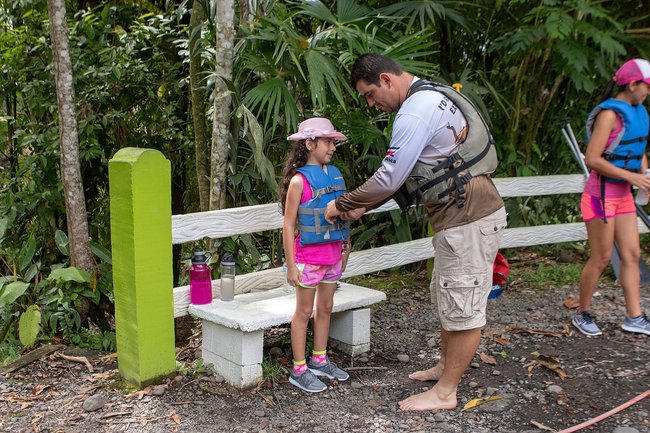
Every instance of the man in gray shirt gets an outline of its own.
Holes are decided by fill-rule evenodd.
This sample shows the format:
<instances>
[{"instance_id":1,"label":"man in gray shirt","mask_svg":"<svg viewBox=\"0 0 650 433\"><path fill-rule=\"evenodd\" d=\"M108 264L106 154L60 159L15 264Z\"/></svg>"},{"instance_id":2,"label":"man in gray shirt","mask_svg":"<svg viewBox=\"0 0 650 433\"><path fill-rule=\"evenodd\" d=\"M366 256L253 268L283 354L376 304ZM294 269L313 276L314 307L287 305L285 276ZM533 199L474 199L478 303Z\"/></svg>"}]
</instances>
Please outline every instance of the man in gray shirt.
<instances>
[{"instance_id":1,"label":"man in gray shirt","mask_svg":"<svg viewBox=\"0 0 650 433\"><path fill-rule=\"evenodd\" d=\"M466 182L456 193L441 201L423 202L431 225L436 231L433 243L435 250L435 265L430 288L432 297L437 304L441 327L441 356L437 364L428 370L414 372L409 377L414 380L438 382L430 389L401 401L400 408L405 411L451 409L457 406L456 391L462 376L472 359L480 342L481 329L486 323L487 298L492 285L492 266L506 223L504 204L487 172L473 176L466 176ZM360 208L373 209L388 201L405 182L417 164L425 163L434 166L455 153L465 142L473 126L453 101L443 93L429 88L414 92L418 78L404 71L400 65L388 57L375 54L364 54L357 59L351 71L351 84L366 100L369 106L375 106L385 112L397 112L393 125L390 145L381 166L363 185L328 204L326 215L332 218L344 212Z\"/></svg>"}]
</instances>

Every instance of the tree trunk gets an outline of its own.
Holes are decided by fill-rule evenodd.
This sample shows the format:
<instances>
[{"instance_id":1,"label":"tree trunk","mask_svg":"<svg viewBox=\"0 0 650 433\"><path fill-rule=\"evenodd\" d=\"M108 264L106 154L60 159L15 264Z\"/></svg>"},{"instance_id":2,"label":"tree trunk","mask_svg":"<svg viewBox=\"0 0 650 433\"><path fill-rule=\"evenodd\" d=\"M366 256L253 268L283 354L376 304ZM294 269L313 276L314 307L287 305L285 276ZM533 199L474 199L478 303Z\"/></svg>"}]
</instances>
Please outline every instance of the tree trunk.
<instances>
[{"instance_id":1,"label":"tree trunk","mask_svg":"<svg viewBox=\"0 0 650 433\"><path fill-rule=\"evenodd\" d=\"M201 44L201 28L205 18L203 6L199 0L194 0L190 20L190 38L189 42L190 60L190 86L195 145L195 160L199 199L201 212L209 210L210 188L210 175L209 132L207 126L207 105L205 86L201 83L204 77L201 56L202 49Z\"/></svg>"},{"instance_id":2,"label":"tree trunk","mask_svg":"<svg viewBox=\"0 0 650 433\"><path fill-rule=\"evenodd\" d=\"M234 20L234 0L224 0L217 3L215 22L216 28L216 75L213 122L212 133L211 168L210 209L219 209L225 201L226 172L229 152L231 96L225 81L231 81L233 74Z\"/></svg>"},{"instance_id":3,"label":"tree trunk","mask_svg":"<svg viewBox=\"0 0 650 433\"><path fill-rule=\"evenodd\" d=\"M64 0L47 0L51 32L57 97L59 124L59 134L61 153L61 176L63 184L71 262L73 266L92 272L94 268L94 263L91 252L86 211L79 159L79 150L72 68L70 57L65 2Z\"/></svg>"}]
</instances>

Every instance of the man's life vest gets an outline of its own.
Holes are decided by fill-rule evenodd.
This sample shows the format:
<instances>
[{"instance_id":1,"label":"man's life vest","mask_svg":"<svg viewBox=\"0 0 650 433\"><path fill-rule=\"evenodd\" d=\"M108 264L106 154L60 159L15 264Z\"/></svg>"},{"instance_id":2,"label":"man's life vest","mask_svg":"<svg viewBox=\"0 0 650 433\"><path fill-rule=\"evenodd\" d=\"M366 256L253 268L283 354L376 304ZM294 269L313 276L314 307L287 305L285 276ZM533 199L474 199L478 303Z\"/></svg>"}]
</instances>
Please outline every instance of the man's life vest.
<instances>
[{"instance_id":1,"label":"man's life vest","mask_svg":"<svg viewBox=\"0 0 650 433\"><path fill-rule=\"evenodd\" d=\"M603 154L603 158L619 168L634 172L640 172L643 157L647 143L650 124L648 114L643 104L633 106L624 101L611 98L604 101L592 110L587 119L587 140L591 136L597 115L603 110L614 110L622 120L623 124L620 132ZM601 175L601 179L611 182L626 182L620 179L607 178Z\"/></svg>"},{"instance_id":2,"label":"man's life vest","mask_svg":"<svg viewBox=\"0 0 650 433\"><path fill-rule=\"evenodd\" d=\"M435 204L448 202L452 193L459 209L465 206L463 196L465 192L464 186L473 177L494 172L497 166L497 157L493 139L485 121L481 114L475 106L468 98L449 86L420 79L413 84L409 90L407 98L420 91L431 90L441 93L460 109L466 119L468 126L468 134L464 142L459 145L456 152L434 165L426 164L418 161L406 181L393 197L402 209L406 209L412 204Z\"/></svg>"},{"instance_id":3,"label":"man's life vest","mask_svg":"<svg viewBox=\"0 0 650 433\"><path fill-rule=\"evenodd\" d=\"M325 210L328 203L342 195L346 192L346 186L341 172L333 165L326 165L327 172L317 165L306 165L296 169L304 175L312 189L312 198L306 202L299 205L298 212L298 229L300 233L300 246L347 240L349 233L349 222L338 219L332 224L325 220Z\"/></svg>"}]
</instances>

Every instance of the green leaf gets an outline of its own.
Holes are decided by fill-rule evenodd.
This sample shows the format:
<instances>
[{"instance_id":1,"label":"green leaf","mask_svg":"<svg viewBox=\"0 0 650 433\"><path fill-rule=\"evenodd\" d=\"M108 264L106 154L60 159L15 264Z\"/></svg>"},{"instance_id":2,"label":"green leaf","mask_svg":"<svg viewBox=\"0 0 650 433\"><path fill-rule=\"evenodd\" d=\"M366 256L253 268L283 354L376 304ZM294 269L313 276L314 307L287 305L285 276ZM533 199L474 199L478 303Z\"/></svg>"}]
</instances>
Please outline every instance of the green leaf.
<instances>
[{"instance_id":1,"label":"green leaf","mask_svg":"<svg viewBox=\"0 0 650 433\"><path fill-rule=\"evenodd\" d=\"M29 286L29 284L21 281L16 281L9 284L0 289L0 308L4 306L13 304L16 299L23 295Z\"/></svg>"},{"instance_id":2,"label":"green leaf","mask_svg":"<svg viewBox=\"0 0 650 433\"><path fill-rule=\"evenodd\" d=\"M22 249L19 258L19 268L21 271L28 267L31 263L35 253L38 243L32 236L30 236L24 249Z\"/></svg>"},{"instance_id":3,"label":"green leaf","mask_svg":"<svg viewBox=\"0 0 650 433\"><path fill-rule=\"evenodd\" d=\"M568 15L563 13L557 12L551 12L547 18L544 26L549 36L553 39L563 39L569 36L573 26L573 19Z\"/></svg>"},{"instance_id":4,"label":"green leaf","mask_svg":"<svg viewBox=\"0 0 650 433\"><path fill-rule=\"evenodd\" d=\"M365 248L367 243L371 240L375 238L379 232L390 225L387 223L382 223L380 224L376 224L361 232L358 236L354 237L354 245L355 249L361 249Z\"/></svg>"},{"instance_id":5,"label":"green leaf","mask_svg":"<svg viewBox=\"0 0 650 433\"><path fill-rule=\"evenodd\" d=\"M316 50L310 50L305 53L305 61L309 72L310 82L310 90L312 98L312 103L315 108L322 110L326 108L327 104L327 90L329 89L337 99L341 107L345 107L345 103L343 93L338 83L344 83L345 79L341 76L337 66L327 57L322 53Z\"/></svg>"},{"instance_id":6,"label":"green leaf","mask_svg":"<svg viewBox=\"0 0 650 433\"><path fill-rule=\"evenodd\" d=\"M55 242L58 248L64 256L69 256L69 241L66 233L60 230L56 230L55 235Z\"/></svg>"},{"instance_id":7,"label":"green leaf","mask_svg":"<svg viewBox=\"0 0 650 433\"><path fill-rule=\"evenodd\" d=\"M67 268L62 268L53 270L47 279L51 281L55 281L66 282L71 281L91 283L92 279L91 275L87 271L73 267L69 267Z\"/></svg>"},{"instance_id":8,"label":"green leaf","mask_svg":"<svg viewBox=\"0 0 650 433\"><path fill-rule=\"evenodd\" d=\"M5 217L1 218L0 219L0 239L2 239L4 237L6 230L8 226L8 219Z\"/></svg>"},{"instance_id":9,"label":"green leaf","mask_svg":"<svg viewBox=\"0 0 650 433\"><path fill-rule=\"evenodd\" d=\"M253 237L249 234L243 234L239 237L246 247L247 254L249 254L253 263L259 263L261 260L261 255L255 244Z\"/></svg>"},{"instance_id":10,"label":"green leaf","mask_svg":"<svg viewBox=\"0 0 650 433\"><path fill-rule=\"evenodd\" d=\"M444 20L453 21L462 26L466 26L465 20L459 12L451 8L446 8L444 4L449 2L417 1L401 1L378 10L381 15L392 16L403 18L408 17L408 22L406 25L408 29L413 28L416 21L418 21L422 30L431 25L437 25ZM464 6L467 7L469 3Z\"/></svg>"},{"instance_id":11,"label":"green leaf","mask_svg":"<svg viewBox=\"0 0 650 433\"><path fill-rule=\"evenodd\" d=\"M277 183L274 168L272 163L264 152L264 147L263 132L262 128L253 114L245 105L241 105L236 112L237 117L243 117L244 123L244 137L248 136L251 138L249 142L253 151L255 165L265 182L277 189Z\"/></svg>"},{"instance_id":12,"label":"green leaf","mask_svg":"<svg viewBox=\"0 0 650 433\"><path fill-rule=\"evenodd\" d=\"M90 247L91 251L103 262L107 264L112 264L112 256L110 251L97 243L91 240Z\"/></svg>"},{"instance_id":13,"label":"green leaf","mask_svg":"<svg viewBox=\"0 0 650 433\"><path fill-rule=\"evenodd\" d=\"M36 341L41 328L41 313L39 307L36 305L30 305L27 309L20 317L18 330L19 334L19 340L24 347L30 347L34 345Z\"/></svg>"},{"instance_id":14,"label":"green leaf","mask_svg":"<svg viewBox=\"0 0 650 433\"><path fill-rule=\"evenodd\" d=\"M404 242L412 240L411 229L407 213L399 210L394 210L390 212L391 219L395 228L395 234L397 242Z\"/></svg>"},{"instance_id":15,"label":"green leaf","mask_svg":"<svg viewBox=\"0 0 650 433\"><path fill-rule=\"evenodd\" d=\"M39 269L39 267L38 263L33 263L25 273L23 277L23 279L27 282L31 281L38 273Z\"/></svg>"},{"instance_id":16,"label":"green leaf","mask_svg":"<svg viewBox=\"0 0 650 433\"><path fill-rule=\"evenodd\" d=\"M336 24L337 20L333 13L320 1L310 1L308 2L303 2L301 6L303 9L305 14L313 17L321 21L323 21L329 24Z\"/></svg>"},{"instance_id":17,"label":"green leaf","mask_svg":"<svg viewBox=\"0 0 650 433\"><path fill-rule=\"evenodd\" d=\"M284 106L284 120L289 130L295 129L298 123L298 110L293 93L287 88L287 84L281 77L277 77L266 80L248 92L244 98L244 104L248 106L257 115L264 115L264 127L271 126L272 132L282 121L280 111Z\"/></svg>"}]
</instances>

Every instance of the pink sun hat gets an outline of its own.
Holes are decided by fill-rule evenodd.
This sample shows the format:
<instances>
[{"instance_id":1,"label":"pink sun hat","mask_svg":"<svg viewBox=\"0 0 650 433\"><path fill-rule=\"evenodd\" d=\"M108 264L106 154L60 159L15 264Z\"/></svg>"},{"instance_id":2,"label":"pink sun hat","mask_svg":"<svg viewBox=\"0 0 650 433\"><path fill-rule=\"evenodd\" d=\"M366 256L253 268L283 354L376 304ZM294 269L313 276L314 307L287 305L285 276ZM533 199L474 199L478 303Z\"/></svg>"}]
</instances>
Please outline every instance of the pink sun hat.
<instances>
[{"instance_id":1,"label":"pink sun hat","mask_svg":"<svg viewBox=\"0 0 650 433\"><path fill-rule=\"evenodd\" d=\"M619 85L623 86L631 82L639 81L643 81L648 84L650 84L650 63L644 59L631 59L622 65L616 73L613 80Z\"/></svg>"},{"instance_id":2,"label":"pink sun hat","mask_svg":"<svg viewBox=\"0 0 650 433\"><path fill-rule=\"evenodd\" d=\"M305 120L300 123L298 132L287 137L287 140L292 141L297 141L309 139L314 139L318 137L333 138L338 141L342 141L347 140L347 137L343 134L335 129L330 120L326 118L316 117Z\"/></svg>"}]
</instances>

